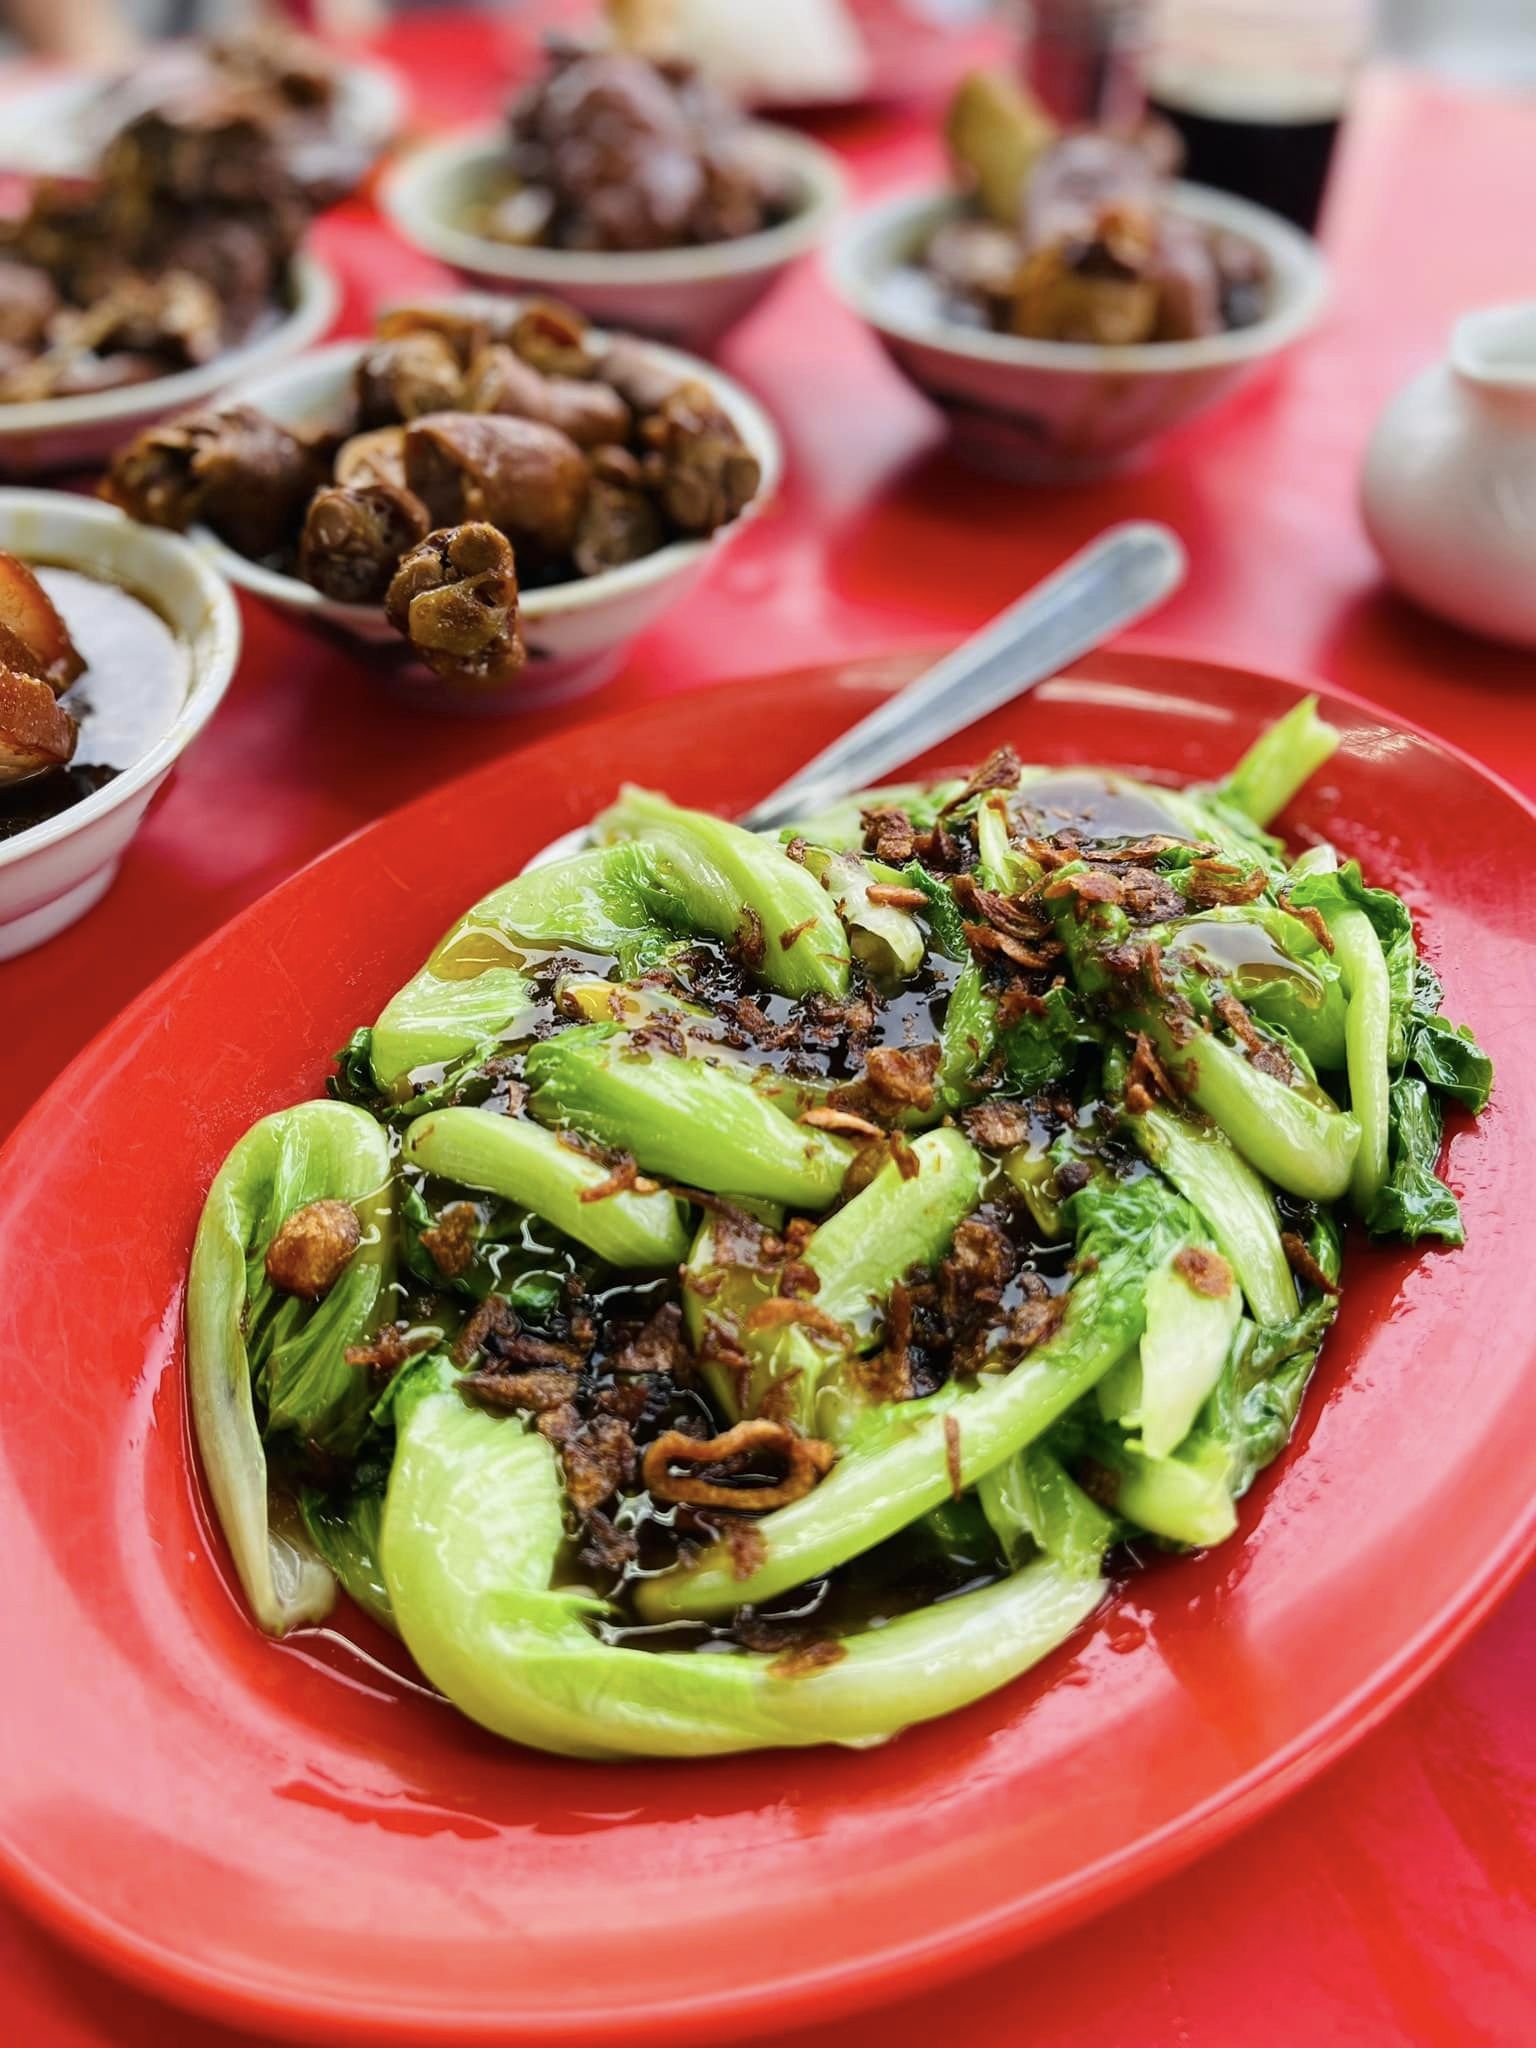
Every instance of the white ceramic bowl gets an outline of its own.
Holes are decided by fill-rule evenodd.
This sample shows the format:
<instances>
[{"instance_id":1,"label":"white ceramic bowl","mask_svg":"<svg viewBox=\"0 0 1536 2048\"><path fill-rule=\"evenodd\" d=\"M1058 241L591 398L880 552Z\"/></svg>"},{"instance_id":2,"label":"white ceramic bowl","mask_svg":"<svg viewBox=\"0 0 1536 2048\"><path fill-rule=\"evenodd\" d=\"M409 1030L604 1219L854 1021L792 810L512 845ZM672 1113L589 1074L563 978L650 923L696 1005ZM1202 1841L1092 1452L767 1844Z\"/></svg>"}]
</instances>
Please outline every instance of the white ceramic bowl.
<instances>
[{"instance_id":1,"label":"white ceramic bowl","mask_svg":"<svg viewBox=\"0 0 1536 2048\"><path fill-rule=\"evenodd\" d=\"M1192 341L1108 347L1026 339L946 320L909 275L936 228L963 211L964 202L952 192L919 191L886 200L855 217L829 252L829 275L843 301L874 330L899 369L948 415L957 450L981 466L1019 480L1054 481L1098 474L1137 453L1152 439L1209 407L1259 364L1290 346L1319 318L1329 288L1324 260L1312 240L1269 210L1206 187L1180 183L1172 187L1171 203L1180 214L1201 224L1239 234L1265 252L1271 275L1269 310L1255 325Z\"/></svg>"},{"instance_id":2,"label":"white ceramic bowl","mask_svg":"<svg viewBox=\"0 0 1536 2048\"><path fill-rule=\"evenodd\" d=\"M696 378L710 387L762 467L760 490L738 519L705 539L675 541L640 560L598 575L524 592L519 609L530 662L505 688L454 691L417 664L378 606L349 605L332 600L309 584L247 559L203 527L193 535L213 565L231 582L308 623L329 629L393 657L386 669L394 686L426 708L505 713L582 694L609 679L630 640L695 585L716 555L773 496L782 470L782 447L768 413L738 384L710 364L652 342L650 355L683 378ZM338 416L365 342L350 340L319 349L241 385L230 397L251 403L292 429L314 428ZM487 308L504 319L516 302L468 295L432 303L472 311Z\"/></svg>"},{"instance_id":3,"label":"white ceramic bowl","mask_svg":"<svg viewBox=\"0 0 1536 2048\"><path fill-rule=\"evenodd\" d=\"M382 182L380 205L406 240L483 285L560 297L599 321L696 348L707 346L761 298L790 262L821 242L842 202L844 184L836 159L825 149L792 131L767 124L753 124L759 147L797 184L803 203L787 221L761 232L714 244L651 252L582 252L504 244L476 234L461 225L468 210L497 189L507 166L504 128L478 130L425 147L399 162Z\"/></svg>"},{"instance_id":4,"label":"white ceramic bowl","mask_svg":"<svg viewBox=\"0 0 1536 2048\"><path fill-rule=\"evenodd\" d=\"M235 671L241 644L240 615L233 593L194 546L177 536L136 524L116 509L83 497L46 491L0 488L0 549L25 558L109 578L153 606L186 646L190 656L187 696L171 727L146 752L103 787L61 813L10 839L0 840L0 959L14 956L56 934L85 913L105 892L154 795L219 704Z\"/></svg>"},{"instance_id":5,"label":"white ceramic bowl","mask_svg":"<svg viewBox=\"0 0 1536 2048\"><path fill-rule=\"evenodd\" d=\"M0 406L0 476L16 477L100 464L121 444L158 419L214 397L235 380L313 345L330 327L339 302L338 284L329 269L307 252L298 253L292 267L292 304L283 317L242 345L226 351L207 364L142 383L101 392Z\"/></svg>"}]
</instances>

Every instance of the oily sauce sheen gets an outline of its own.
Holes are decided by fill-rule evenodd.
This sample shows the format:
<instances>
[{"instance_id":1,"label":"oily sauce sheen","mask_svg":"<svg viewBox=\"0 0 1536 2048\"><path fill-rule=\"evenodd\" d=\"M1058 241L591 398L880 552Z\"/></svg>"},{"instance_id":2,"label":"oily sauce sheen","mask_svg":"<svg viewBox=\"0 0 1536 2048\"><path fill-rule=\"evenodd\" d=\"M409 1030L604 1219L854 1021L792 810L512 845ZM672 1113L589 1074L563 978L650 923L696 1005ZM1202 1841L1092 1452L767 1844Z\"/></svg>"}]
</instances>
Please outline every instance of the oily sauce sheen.
<instances>
[{"instance_id":1,"label":"oily sauce sheen","mask_svg":"<svg viewBox=\"0 0 1536 2048\"><path fill-rule=\"evenodd\" d=\"M8 839L64 812L133 764L170 729L186 700L190 676L190 653L150 606L115 583L66 568L32 564L40 582L60 612L87 667L60 701L81 723L78 746L70 766L0 790L0 840Z\"/></svg>"}]
</instances>

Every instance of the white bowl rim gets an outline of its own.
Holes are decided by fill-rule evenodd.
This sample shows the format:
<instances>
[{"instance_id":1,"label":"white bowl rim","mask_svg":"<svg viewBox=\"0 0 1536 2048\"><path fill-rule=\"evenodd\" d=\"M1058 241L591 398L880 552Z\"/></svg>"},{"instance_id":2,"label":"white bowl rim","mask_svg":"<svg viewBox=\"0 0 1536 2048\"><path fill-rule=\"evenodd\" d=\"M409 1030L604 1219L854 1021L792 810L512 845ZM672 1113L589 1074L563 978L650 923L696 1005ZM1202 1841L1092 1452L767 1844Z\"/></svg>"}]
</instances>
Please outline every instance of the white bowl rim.
<instances>
[{"instance_id":1,"label":"white bowl rim","mask_svg":"<svg viewBox=\"0 0 1536 2048\"><path fill-rule=\"evenodd\" d=\"M447 171L465 168L480 159L505 157L505 126L483 125L426 145L400 158L386 173L379 190L379 206L405 240L461 270L559 289L698 284L781 266L821 240L830 220L843 206L848 185L837 157L823 145L780 124L752 121L749 130L789 170L803 178L807 202L776 226L724 241L656 251L578 251L500 243L443 221L426 205L425 190Z\"/></svg>"},{"instance_id":2,"label":"white bowl rim","mask_svg":"<svg viewBox=\"0 0 1536 2048\"><path fill-rule=\"evenodd\" d=\"M53 817L0 843L0 870L13 866L87 828L133 798L161 777L207 724L229 688L238 665L243 641L240 608L228 583L189 540L166 530L138 525L117 507L72 493L37 488L0 486L0 534L7 512L35 510L76 520L83 544L92 532L115 526L135 526L143 546L169 560L178 560L192 577L207 605L208 645L201 661L196 646L189 645L191 668L189 687L179 714L159 739L102 787ZM62 542L51 565L77 568L83 573L101 575L100 565L84 544L79 561L67 559L68 549ZM137 589L125 582L128 591L156 610L149 581L139 578Z\"/></svg>"},{"instance_id":3,"label":"white bowl rim","mask_svg":"<svg viewBox=\"0 0 1536 2048\"><path fill-rule=\"evenodd\" d=\"M340 287L334 272L307 248L295 252L291 267L294 296L292 308L282 319L247 341L202 365L146 381L99 392L0 405L0 453L11 438L81 429L100 424L158 418L209 397L272 358L306 348L328 329L340 304Z\"/></svg>"},{"instance_id":4,"label":"white bowl rim","mask_svg":"<svg viewBox=\"0 0 1536 2048\"><path fill-rule=\"evenodd\" d=\"M531 589L520 595L520 617L532 624L595 607L681 573L759 514L777 493L784 467L783 441L768 410L734 379L711 362L643 336L626 336L664 365L708 384L742 431L762 467L758 491L731 523L702 538L673 541L633 562L587 577ZM189 536L228 581L285 608L362 630L375 627L381 615L379 606L346 604L329 598L310 584L243 557L209 529L198 524ZM224 403L245 402L257 405L297 374L331 366L350 372L368 345L366 338L350 338L296 356L225 394ZM503 318L518 300L505 294L463 294L414 298L402 303L433 309L474 311L489 307ZM600 339L613 331L595 325L590 331Z\"/></svg>"},{"instance_id":5,"label":"white bowl rim","mask_svg":"<svg viewBox=\"0 0 1536 2048\"><path fill-rule=\"evenodd\" d=\"M831 244L826 257L826 271L836 294L876 332L971 360L1023 369L1077 373L1167 375L1239 364L1271 354L1293 342L1319 319L1331 290L1327 261L1315 241L1274 211L1212 187L1180 181L1169 188L1173 209L1202 224L1231 230L1258 245L1290 287L1278 305L1253 324L1192 340L1115 345L1036 340L967 326L950 320L908 317L885 302L878 282L867 277L861 260L871 244L900 226L930 224L965 205L964 196L948 186L911 187L860 210Z\"/></svg>"}]
</instances>

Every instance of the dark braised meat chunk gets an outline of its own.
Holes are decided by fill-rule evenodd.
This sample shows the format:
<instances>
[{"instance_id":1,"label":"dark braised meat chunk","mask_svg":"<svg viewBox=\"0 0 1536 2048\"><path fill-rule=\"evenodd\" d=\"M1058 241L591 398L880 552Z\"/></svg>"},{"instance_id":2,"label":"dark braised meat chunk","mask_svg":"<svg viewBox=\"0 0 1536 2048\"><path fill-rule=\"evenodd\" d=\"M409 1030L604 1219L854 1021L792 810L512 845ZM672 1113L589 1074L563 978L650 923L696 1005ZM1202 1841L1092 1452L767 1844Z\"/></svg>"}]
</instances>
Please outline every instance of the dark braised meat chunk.
<instances>
[{"instance_id":1,"label":"dark braised meat chunk","mask_svg":"<svg viewBox=\"0 0 1536 2048\"><path fill-rule=\"evenodd\" d=\"M222 344L220 303L212 289L189 271L172 270L155 279L126 273L86 310L62 312L53 323L56 349L105 356L121 351L149 356L157 351L175 363L194 365L210 361Z\"/></svg>"},{"instance_id":2,"label":"dark braised meat chunk","mask_svg":"<svg viewBox=\"0 0 1536 2048\"><path fill-rule=\"evenodd\" d=\"M287 270L305 223L297 217L285 222L275 216L222 214L203 208L167 224L157 247L163 268L193 275L213 294L221 309L225 342L241 339L262 319L284 303Z\"/></svg>"},{"instance_id":3,"label":"dark braised meat chunk","mask_svg":"<svg viewBox=\"0 0 1536 2048\"><path fill-rule=\"evenodd\" d=\"M493 337L493 323L487 314L466 311L456 306L406 305L392 308L376 316L374 332L378 342L391 342L415 334L430 334L449 344L461 366L466 366L477 352Z\"/></svg>"},{"instance_id":4,"label":"dark braised meat chunk","mask_svg":"<svg viewBox=\"0 0 1536 2048\"><path fill-rule=\"evenodd\" d=\"M504 337L520 358L546 376L589 377L598 374L598 361L591 347L587 319L576 309L556 301L538 300L526 302Z\"/></svg>"},{"instance_id":5,"label":"dark braised meat chunk","mask_svg":"<svg viewBox=\"0 0 1536 2048\"><path fill-rule=\"evenodd\" d=\"M681 535L704 535L737 515L761 485L760 467L706 383L678 381L644 344L591 346L583 317L553 302L533 300L505 315L406 305L383 316L323 425L298 436L246 406L200 410L143 433L115 459L101 493L142 520L182 528L203 519L239 551L297 574L338 602L372 603L384 596L399 560L436 528L494 527L516 551L517 581L524 589L600 574L648 556ZM148 333L142 309L155 308L157 329L184 331L186 353L213 303L194 280L175 276L155 284L132 278L93 316L86 343L113 342L116 373ZM10 363L0 333L0 391L35 368L29 357ZM521 658L507 638L491 664L506 675ZM466 651L491 663L492 631ZM462 658L463 617L444 656ZM86 370L103 359L83 345L77 359Z\"/></svg>"},{"instance_id":6,"label":"dark braised meat chunk","mask_svg":"<svg viewBox=\"0 0 1536 2048\"><path fill-rule=\"evenodd\" d=\"M481 350L471 363L465 382L463 401L469 411L509 415L540 421L568 435L580 447L626 442L632 425L628 406L611 386L595 379L541 373L509 344L494 343Z\"/></svg>"},{"instance_id":7,"label":"dark braised meat chunk","mask_svg":"<svg viewBox=\"0 0 1536 2048\"><path fill-rule=\"evenodd\" d=\"M412 422L406 432L405 463L407 483L426 505L435 525L449 526L467 522L489 522L517 544L553 560L570 553L588 490L588 468L580 450L567 435L542 423L508 416L440 413Z\"/></svg>"},{"instance_id":8,"label":"dark braised meat chunk","mask_svg":"<svg viewBox=\"0 0 1536 2048\"><path fill-rule=\"evenodd\" d=\"M13 554L0 553L0 661L20 674L44 680L57 695L82 676L86 665L62 616L32 568Z\"/></svg>"},{"instance_id":9,"label":"dark braised meat chunk","mask_svg":"<svg viewBox=\"0 0 1536 2048\"><path fill-rule=\"evenodd\" d=\"M7 661L0 660L0 790L64 767L72 758L78 739L78 724L57 700L49 683L31 674L14 669Z\"/></svg>"},{"instance_id":10,"label":"dark braised meat chunk","mask_svg":"<svg viewBox=\"0 0 1536 2048\"><path fill-rule=\"evenodd\" d=\"M659 408L642 422L641 437L647 449L643 469L671 523L685 534L707 534L736 517L756 494L762 477L759 463L705 385L696 382L675 386Z\"/></svg>"},{"instance_id":11,"label":"dark braised meat chunk","mask_svg":"<svg viewBox=\"0 0 1536 2048\"><path fill-rule=\"evenodd\" d=\"M405 431L403 426L393 425L350 436L342 442L333 460L333 474L337 483L358 487L373 483L388 483L405 489Z\"/></svg>"},{"instance_id":12,"label":"dark braised meat chunk","mask_svg":"<svg viewBox=\"0 0 1536 2048\"><path fill-rule=\"evenodd\" d=\"M665 525L650 493L643 487L640 463L625 447L613 446L593 449L590 461L592 480L572 551L576 567L582 575L593 575L645 556L662 546L666 538Z\"/></svg>"},{"instance_id":13,"label":"dark braised meat chunk","mask_svg":"<svg viewBox=\"0 0 1536 2048\"><path fill-rule=\"evenodd\" d=\"M117 455L100 492L135 518L181 531L201 519L241 553L258 559L278 551L300 525L320 468L313 448L251 406L237 405L192 413L146 430Z\"/></svg>"},{"instance_id":14,"label":"dark braised meat chunk","mask_svg":"<svg viewBox=\"0 0 1536 2048\"><path fill-rule=\"evenodd\" d=\"M388 588L385 607L390 621L434 672L448 680L495 684L516 675L527 659L518 631L518 587L513 549L497 529L479 522L433 532L405 557Z\"/></svg>"},{"instance_id":15,"label":"dark braised meat chunk","mask_svg":"<svg viewBox=\"0 0 1536 2048\"><path fill-rule=\"evenodd\" d=\"M299 571L305 580L337 602L356 604L382 603L402 557L426 536L430 523L425 509L409 490L377 482L356 487L334 486L319 490L311 500L300 540Z\"/></svg>"},{"instance_id":16,"label":"dark braised meat chunk","mask_svg":"<svg viewBox=\"0 0 1536 2048\"><path fill-rule=\"evenodd\" d=\"M1009 320L1023 255L1016 232L990 221L960 218L944 223L929 244L926 259L928 269L947 294L963 307L973 307L977 318L992 326L1005 326Z\"/></svg>"},{"instance_id":17,"label":"dark braised meat chunk","mask_svg":"<svg viewBox=\"0 0 1536 2048\"><path fill-rule=\"evenodd\" d=\"M288 158L269 106L258 95L236 87L184 94L167 104L148 109L123 128L107 147L99 170L104 183L125 190L134 190L185 206L215 204L256 207L297 203Z\"/></svg>"},{"instance_id":18,"label":"dark braised meat chunk","mask_svg":"<svg viewBox=\"0 0 1536 2048\"><path fill-rule=\"evenodd\" d=\"M611 342L598 364L596 374L619 393L637 417L659 412L677 386L677 378L643 342L618 336Z\"/></svg>"},{"instance_id":19,"label":"dark braised meat chunk","mask_svg":"<svg viewBox=\"0 0 1536 2048\"><path fill-rule=\"evenodd\" d=\"M504 239L589 250L652 250L718 241L755 232L790 212L794 196L761 160L741 115L684 65L657 66L637 54L566 47L553 51L547 73L517 100L510 113L510 160L515 183L510 193L483 211L480 230Z\"/></svg>"},{"instance_id":20,"label":"dark braised meat chunk","mask_svg":"<svg viewBox=\"0 0 1536 2048\"><path fill-rule=\"evenodd\" d=\"M364 353L355 372L359 425L365 429L388 426L459 406L463 397L464 366L448 337L424 328L374 342Z\"/></svg>"}]
</instances>

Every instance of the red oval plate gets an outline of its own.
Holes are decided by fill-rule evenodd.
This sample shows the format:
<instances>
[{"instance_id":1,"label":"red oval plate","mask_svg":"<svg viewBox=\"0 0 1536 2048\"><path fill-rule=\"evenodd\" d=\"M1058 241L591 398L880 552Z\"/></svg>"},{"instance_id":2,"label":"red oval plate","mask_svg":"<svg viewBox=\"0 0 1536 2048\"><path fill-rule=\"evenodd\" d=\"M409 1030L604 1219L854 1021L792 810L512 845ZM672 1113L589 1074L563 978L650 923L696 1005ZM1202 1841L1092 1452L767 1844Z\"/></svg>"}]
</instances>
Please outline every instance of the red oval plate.
<instances>
[{"instance_id":1,"label":"red oval plate","mask_svg":"<svg viewBox=\"0 0 1536 2048\"><path fill-rule=\"evenodd\" d=\"M1536 956L1536 813L1475 765L1350 698L1324 698L1347 738L1292 822L1327 833L1413 902L1450 999L1499 1062L1494 1108L1449 1143L1470 1242L1454 1255L1351 1250L1344 1304L1293 1448L1247 1499L1238 1536L1205 1558L1159 1563L1038 1672L982 1704L871 1753L785 1753L685 1766L572 1764L496 1743L413 1682L399 1650L358 1620L274 1646L246 1620L198 1487L184 1423L179 1330L183 1271L202 1189L252 1118L322 1088L328 1052L374 1012L461 908L634 778L721 809L745 805L909 669L890 663L766 682L659 704L504 758L361 832L253 907L149 990L50 1090L14 1136L0 1166L0 1610L8 1727L0 1752L0 1857L8 1885L56 1928L159 1992L270 2034L465 2042L707 2041L847 2010L1019 1947L1148 1881L1279 1799L1378 1719L1485 1611L1536 1542L1527 1446L1536 1438L1536 1264L1522 1238L1536 1138L1536 1074L1525 1054ZM1297 693L1290 683L1167 656L1103 657L947 750L951 761L1010 737L1033 759L1100 760L1180 778L1218 773Z\"/></svg>"}]
</instances>

